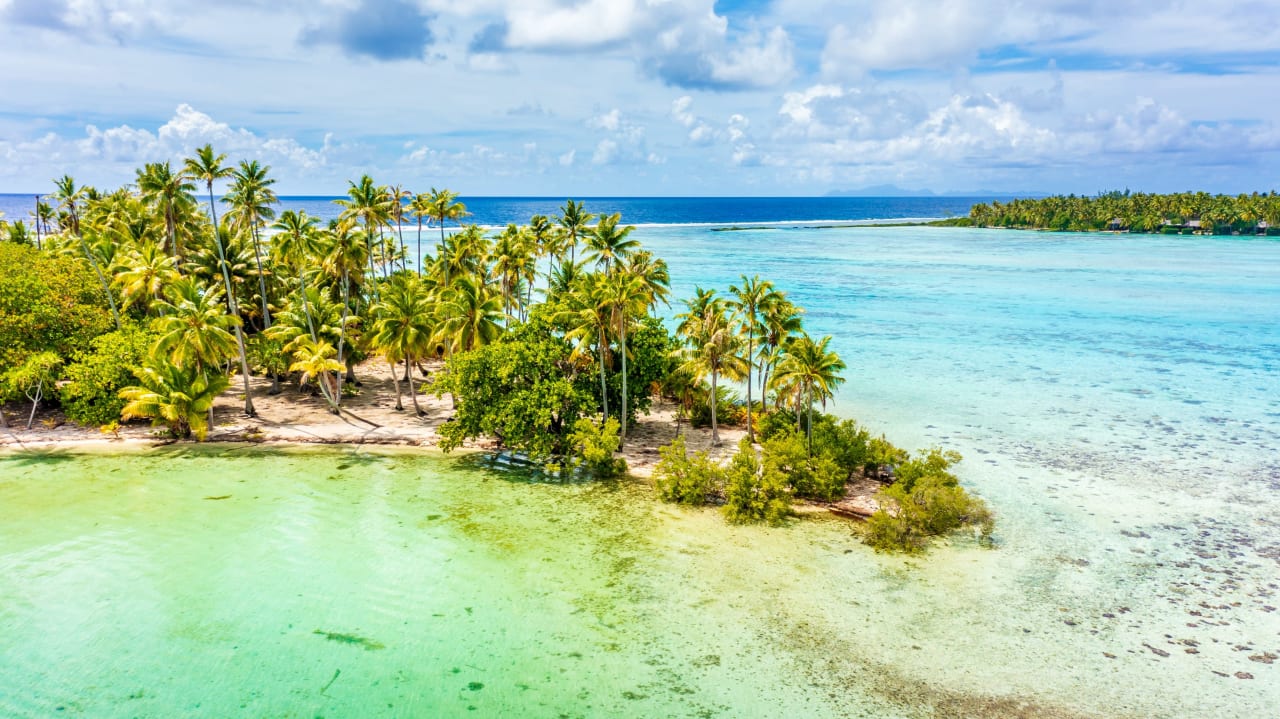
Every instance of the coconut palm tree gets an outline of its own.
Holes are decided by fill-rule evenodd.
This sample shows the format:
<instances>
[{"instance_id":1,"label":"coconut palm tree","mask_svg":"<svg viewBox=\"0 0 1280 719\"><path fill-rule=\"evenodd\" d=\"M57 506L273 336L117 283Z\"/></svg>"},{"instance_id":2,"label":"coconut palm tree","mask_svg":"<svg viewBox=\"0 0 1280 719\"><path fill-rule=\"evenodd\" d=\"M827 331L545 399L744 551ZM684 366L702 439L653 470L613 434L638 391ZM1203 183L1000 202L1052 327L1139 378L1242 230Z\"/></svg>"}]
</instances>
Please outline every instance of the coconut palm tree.
<instances>
[{"instance_id":1,"label":"coconut palm tree","mask_svg":"<svg viewBox=\"0 0 1280 719\"><path fill-rule=\"evenodd\" d=\"M424 219L431 217L432 213L431 196L425 193L415 194L408 205L417 222L416 272L420 277L423 273L422 256L421 246L422 232Z\"/></svg>"},{"instance_id":2,"label":"coconut palm tree","mask_svg":"<svg viewBox=\"0 0 1280 719\"><path fill-rule=\"evenodd\" d=\"M334 359L336 352L335 348L325 340L314 341L304 336L293 355L294 359L289 368L290 372L301 372L300 383L305 384L315 378L322 395L328 404L331 413L336 414L340 413L340 391L336 374L342 371L344 366L341 361Z\"/></svg>"},{"instance_id":3,"label":"coconut palm tree","mask_svg":"<svg viewBox=\"0 0 1280 719\"><path fill-rule=\"evenodd\" d=\"M166 239L170 253L181 263L183 253L177 235L179 217L194 204L193 194L196 188L182 172L174 172L169 161L159 163L147 163L143 169L137 171L136 183L143 200L163 219Z\"/></svg>"},{"instance_id":4,"label":"coconut palm tree","mask_svg":"<svg viewBox=\"0 0 1280 719\"><path fill-rule=\"evenodd\" d=\"M619 341L619 356L621 360L621 375L622 383L620 421L620 443L625 443L627 431L628 403L627 328L639 317L645 316L651 301L651 294L645 278L620 271L606 278L602 290L605 298L610 306L612 325L616 330Z\"/></svg>"},{"instance_id":5,"label":"coconut palm tree","mask_svg":"<svg viewBox=\"0 0 1280 719\"><path fill-rule=\"evenodd\" d=\"M345 348L351 310L352 281L363 284L364 278L363 270L367 258L368 246L363 239L363 233L356 228L355 219L347 218L332 221L328 230L320 235L323 267L328 274L338 280L342 299L342 316L339 326L340 331L336 354L338 363L346 362Z\"/></svg>"},{"instance_id":6,"label":"coconut palm tree","mask_svg":"<svg viewBox=\"0 0 1280 719\"><path fill-rule=\"evenodd\" d=\"M263 329L271 327L271 320L265 272L262 263L259 233L261 225L275 217L275 213L271 206L277 203L278 199L271 187L277 180L267 176L271 166L265 166L255 161L241 161L231 176L233 180L229 194L222 199L231 205L230 217L235 225L247 231L252 241L260 291L263 323Z\"/></svg>"},{"instance_id":7,"label":"coconut palm tree","mask_svg":"<svg viewBox=\"0 0 1280 719\"><path fill-rule=\"evenodd\" d=\"M233 169L223 164L226 158L226 154L215 154L210 143L196 150L196 155L185 159L183 172L189 177L205 183L209 199L209 208L214 245L217 251L220 272L224 283L224 291L229 313L236 318L240 316L227 262L223 233L218 221L213 192L213 182L232 176ZM244 414L249 417L255 417L257 413L253 404L249 381L249 372L242 326L236 324L235 331L238 356L240 363L245 396Z\"/></svg>"},{"instance_id":8,"label":"coconut palm tree","mask_svg":"<svg viewBox=\"0 0 1280 719\"><path fill-rule=\"evenodd\" d=\"M403 410L397 366L402 361L411 368L417 359L428 353L433 344L434 305L424 284L415 274L397 274L392 277L380 300L371 310L373 321L369 341L388 361L396 391L396 410ZM406 371L409 392L416 415L422 415L411 373Z\"/></svg>"},{"instance_id":9,"label":"coconut palm tree","mask_svg":"<svg viewBox=\"0 0 1280 719\"><path fill-rule=\"evenodd\" d=\"M97 260L81 230L77 208L77 204L82 196L82 191L76 187L74 179L70 175L65 175L54 181L56 190L55 195L63 206L67 208L72 220L71 233L78 238L82 252L94 271L104 295L109 304L117 330L122 329L121 321L116 303L105 276ZM37 236L39 236L39 223L37 219Z\"/></svg>"},{"instance_id":10,"label":"coconut palm tree","mask_svg":"<svg viewBox=\"0 0 1280 719\"><path fill-rule=\"evenodd\" d=\"M501 334L505 316L502 310L500 296L491 292L484 284L475 281L469 277L457 277L453 286L444 291L444 297L438 308L440 320L437 336L444 341L446 348L453 344L460 351L466 351L495 341Z\"/></svg>"},{"instance_id":11,"label":"coconut palm tree","mask_svg":"<svg viewBox=\"0 0 1280 719\"><path fill-rule=\"evenodd\" d=\"M229 329L240 322L239 318L228 315L221 306L220 290L211 286L204 286L189 278L182 278L169 285L164 299L157 302L163 313L152 323L159 335L152 349L152 355L183 366L191 365L203 371L218 366L236 352L236 343Z\"/></svg>"},{"instance_id":12,"label":"coconut palm tree","mask_svg":"<svg viewBox=\"0 0 1280 719\"><path fill-rule=\"evenodd\" d=\"M711 417L713 447L721 445L718 430L718 378L723 376L733 380L740 379L745 372L745 363L739 355L741 341L730 320L726 302L713 296L712 292L700 293L686 302L687 311L676 317L681 320L679 334L685 339L686 346L681 353L683 368L695 377L698 382L709 377L710 381L708 400Z\"/></svg>"},{"instance_id":13,"label":"coconut palm tree","mask_svg":"<svg viewBox=\"0 0 1280 719\"><path fill-rule=\"evenodd\" d=\"M122 419L143 418L153 420L153 424L167 424L174 436L185 439L193 435L199 440L206 438L210 425L209 420L215 398L229 387L229 379L220 373L211 374L193 366L186 366L161 358L152 358L134 372L140 384L122 389L119 396L127 402L122 411Z\"/></svg>"},{"instance_id":14,"label":"coconut palm tree","mask_svg":"<svg viewBox=\"0 0 1280 719\"><path fill-rule=\"evenodd\" d=\"M596 262L599 269L610 272L622 266L629 255L639 249L640 245L639 241L627 237L634 230L634 226L617 227L620 217L620 212L600 218L599 222L585 238L589 251L588 259Z\"/></svg>"},{"instance_id":15,"label":"coconut palm tree","mask_svg":"<svg viewBox=\"0 0 1280 719\"><path fill-rule=\"evenodd\" d=\"M438 190L432 186L428 201L429 210L428 214L439 223L441 238L439 257L444 263L444 287L448 289L450 282L448 249L445 242L444 226L445 220L451 219L458 222L468 214L465 205L457 200L458 194L447 189Z\"/></svg>"},{"instance_id":16,"label":"coconut palm tree","mask_svg":"<svg viewBox=\"0 0 1280 719\"><path fill-rule=\"evenodd\" d=\"M754 428L752 420L752 372L755 361L755 338L760 327L760 312L763 307L775 301L780 296L770 281L762 281L757 274L748 280L744 273L741 277L741 286L731 285L728 291L733 295L728 304L738 317L740 326L747 336L747 344L745 357L747 364L746 384L747 388L747 417L748 437L751 442L755 441Z\"/></svg>"},{"instance_id":17,"label":"coconut palm tree","mask_svg":"<svg viewBox=\"0 0 1280 719\"><path fill-rule=\"evenodd\" d=\"M794 339L786 345L785 352L772 382L779 387L791 386L797 391L797 395L807 409L806 433L808 450L812 453L812 436L813 404L816 399L824 401L834 395L834 389L844 382L840 374L847 366L835 351L829 350L830 336L825 336L816 343L806 334ZM797 405L797 417L802 408Z\"/></svg>"},{"instance_id":18,"label":"coconut palm tree","mask_svg":"<svg viewBox=\"0 0 1280 719\"><path fill-rule=\"evenodd\" d=\"M350 182L347 193L348 198L333 201L344 209L340 217L349 218L364 224L368 263L371 276L376 276L374 244L381 235L381 229L390 219L390 210L385 186L376 185L371 177L365 173L358 182ZM375 286L374 293L376 297L377 290Z\"/></svg>"},{"instance_id":19,"label":"coconut palm tree","mask_svg":"<svg viewBox=\"0 0 1280 719\"><path fill-rule=\"evenodd\" d=\"M115 273L112 283L119 286L124 306L127 308L139 302L144 302L148 311L161 309L159 302L165 288L180 277L174 257L167 255L159 245L144 242L127 253L124 259L124 266L121 271Z\"/></svg>"},{"instance_id":20,"label":"coconut palm tree","mask_svg":"<svg viewBox=\"0 0 1280 719\"><path fill-rule=\"evenodd\" d=\"M803 332L803 310L786 299L785 294L779 292L761 304L762 329L760 353L762 402L765 398L765 392L769 384L769 376L772 369L780 359L782 347L793 337Z\"/></svg>"},{"instance_id":21,"label":"coconut palm tree","mask_svg":"<svg viewBox=\"0 0 1280 719\"><path fill-rule=\"evenodd\" d=\"M552 318L555 324L569 328L564 337L574 343L573 357L589 356L591 347L594 342L599 366L602 416L602 422L608 419L606 368L610 363L608 334L613 324L613 308L606 293L605 276L598 273L584 273L577 276L564 296L564 303ZM571 261L561 266L561 271L580 266L575 262Z\"/></svg>"},{"instance_id":22,"label":"coconut palm tree","mask_svg":"<svg viewBox=\"0 0 1280 719\"><path fill-rule=\"evenodd\" d=\"M303 309L308 324L309 332L313 340L318 339L309 307L305 274L308 266L312 263L318 248L316 233L317 218L311 217L304 211L285 210L271 227L278 231L272 238L272 258L274 263L293 267L296 272Z\"/></svg>"},{"instance_id":23,"label":"coconut palm tree","mask_svg":"<svg viewBox=\"0 0 1280 719\"><path fill-rule=\"evenodd\" d=\"M564 230L566 243L571 253L571 261L576 261L576 247L580 239L587 234L589 225L595 215L585 211L583 203L568 199L561 209L561 215L557 220L557 224Z\"/></svg>"}]
</instances>

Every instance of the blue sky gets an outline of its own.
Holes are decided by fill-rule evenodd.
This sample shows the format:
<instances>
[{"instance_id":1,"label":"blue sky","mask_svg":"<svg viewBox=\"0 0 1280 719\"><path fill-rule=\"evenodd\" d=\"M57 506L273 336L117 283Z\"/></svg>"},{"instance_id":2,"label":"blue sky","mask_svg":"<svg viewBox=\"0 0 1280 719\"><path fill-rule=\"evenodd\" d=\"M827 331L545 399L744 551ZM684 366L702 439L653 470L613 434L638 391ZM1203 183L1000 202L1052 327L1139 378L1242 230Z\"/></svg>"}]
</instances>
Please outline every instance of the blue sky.
<instances>
[{"instance_id":1,"label":"blue sky","mask_svg":"<svg viewBox=\"0 0 1280 719\"><path fill-rule=\"evenodd\" d=\"M143 162L180 158L207 141L234 159L258 159L270 165L282 194L335 194L360 173L417 190L444 185L468 195L809 195L881 185L938 191L988 190L1091 193L1107 189L1246 191L1280 188L1280 6L1271 0L1178 1L1104 0L534 0L223 0L211 3L129 0L0 0L0 192L38 191L64 172L103 188L127 183Z\"/></svg>"}]
</instances>

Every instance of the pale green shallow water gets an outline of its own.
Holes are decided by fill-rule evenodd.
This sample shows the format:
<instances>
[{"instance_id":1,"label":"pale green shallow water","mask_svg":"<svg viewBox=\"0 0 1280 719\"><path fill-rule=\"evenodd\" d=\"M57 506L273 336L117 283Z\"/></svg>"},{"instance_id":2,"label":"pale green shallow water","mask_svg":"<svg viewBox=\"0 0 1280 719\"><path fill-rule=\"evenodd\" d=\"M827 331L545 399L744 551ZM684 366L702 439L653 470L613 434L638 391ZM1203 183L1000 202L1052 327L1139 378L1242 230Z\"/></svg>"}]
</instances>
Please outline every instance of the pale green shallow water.
<instances>
[{"instance_id":1,"label":"pale green shallow water","mask_svg":"<svg viewBox=\"0 0 1280 719\"><path fill-rule=\"evenodd\" d=\"M1037 566L1007 551L987 551L963 542L916 563L876 556L860 545L842 520L806 520L784 529L728 527L713 510L688 511L657 504L643 483L549 485L447 458L349 450L288 451L216 447L95 456L27 454L0 461L0 716L170 717L538 716L915 717L941 707L943 716L1073 716L1096 713L1120 716L1211 714L1269 716L1275 705L1275 683L1231 681L1219 696L1200 663L1163 660L1143 649L1153 599L1143 594L1144 561L1125 562L1138 579L1097 596L1081 572ZM1268 669L1206 640L1200 660L1224 671ZM317 631L360 637L367 645L328 639ZM1100 615L1123 604L1133 609L1114 621Z\"/></svg>"}]
</instances>

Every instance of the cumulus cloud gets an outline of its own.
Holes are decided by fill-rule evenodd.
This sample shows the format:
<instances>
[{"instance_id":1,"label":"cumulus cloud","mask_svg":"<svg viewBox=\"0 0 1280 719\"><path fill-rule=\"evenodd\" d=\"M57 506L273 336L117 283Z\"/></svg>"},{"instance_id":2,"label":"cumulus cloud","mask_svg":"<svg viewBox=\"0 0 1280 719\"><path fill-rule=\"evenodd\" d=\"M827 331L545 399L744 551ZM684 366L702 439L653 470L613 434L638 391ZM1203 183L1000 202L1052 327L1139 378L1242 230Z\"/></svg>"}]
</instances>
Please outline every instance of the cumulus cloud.
<instances>
[{"instance_id":1,"label":"cumulus cloud","mask_svg":"<svg viewBox=\"0 0 1280 719\"><path fill-rule=\"evenodd\" d=\"M422 59L428 46L433 42L434 36L430 26L431 16L410 0L360 0L359 4L322 24L306 28L298 39L305 46L333 44L349 55L384 61L414 59Z\"/></svg>"},{"instance_id":2,"label":"cumulus cloud","mask_svg":"<svg viewBox=\"0 0 1280 719\"><path fill-rule=\"evenodd\" d=\"M793 43L784 28L735 32L725 17L715 13L713 0L588 0L571 5L551 0L528 0L508 5L502 20L485 26L470 42L471 52L494 52L500 49L555 54L583 52L617 51L633 57L646 72L672 86L714 89L740 89L776 86L794 76Z\"/></svg>"}]
</instances>

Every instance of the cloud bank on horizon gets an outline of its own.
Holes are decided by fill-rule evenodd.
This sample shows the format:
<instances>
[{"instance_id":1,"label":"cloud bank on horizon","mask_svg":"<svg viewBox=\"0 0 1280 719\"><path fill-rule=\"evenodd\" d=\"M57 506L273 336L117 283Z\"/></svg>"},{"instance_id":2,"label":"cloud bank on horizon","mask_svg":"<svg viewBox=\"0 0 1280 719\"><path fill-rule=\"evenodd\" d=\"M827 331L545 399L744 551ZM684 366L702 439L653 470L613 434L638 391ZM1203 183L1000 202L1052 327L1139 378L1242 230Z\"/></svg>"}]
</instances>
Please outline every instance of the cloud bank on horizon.
<instances>
[{"instance_id":1,"label":"cloud bank on horizon","mask_svg":"<svg viewBox=\"0 0 1280 719\"><path fill-rule=\"evenodd\" d=\"M6 69L0 123L0 192L39 191L64 172L103 188L128 183L143 162L181 158L206 141L233 159L258 159L270 165L282 194L336 193L361 172L410 187L447 186L471 195L800 195L885 185L941 191L989 190L1091 193L1108 189L1246 191L1280 188L1280 6L1268 1L1020 0L247 0L196 4L169 0L0 0L0 61Z\"/></svg>"}]
</instances>

